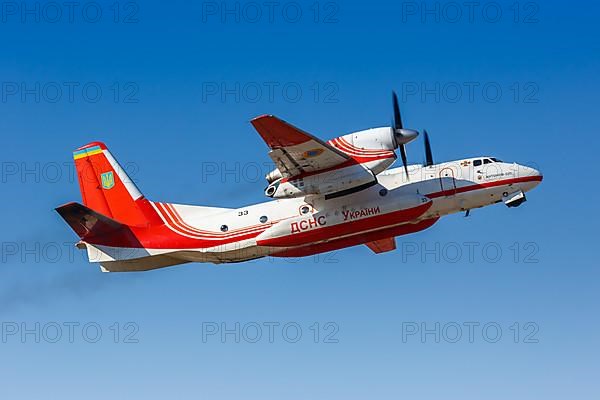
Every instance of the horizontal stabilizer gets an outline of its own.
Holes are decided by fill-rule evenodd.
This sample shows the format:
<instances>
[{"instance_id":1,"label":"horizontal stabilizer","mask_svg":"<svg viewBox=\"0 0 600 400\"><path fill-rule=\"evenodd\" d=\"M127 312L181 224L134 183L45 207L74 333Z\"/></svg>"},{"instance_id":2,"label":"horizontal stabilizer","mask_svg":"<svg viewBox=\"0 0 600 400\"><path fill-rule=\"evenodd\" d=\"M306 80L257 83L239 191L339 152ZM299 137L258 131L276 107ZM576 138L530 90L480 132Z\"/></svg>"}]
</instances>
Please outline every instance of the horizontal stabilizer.
<instances>
[{"instance_id":1,"label":"horizontal stabilizer","mask_svg":"<svg viewBox=\"0 0 600 400\"><path fill-rule=\"evenodd\" d=\"M141 247L140 243L131 230L130 227L95 211L79 203L71 202L55 209L67 223L83 241L90 243L113 246Z\"/></svg>"}]
</instances>

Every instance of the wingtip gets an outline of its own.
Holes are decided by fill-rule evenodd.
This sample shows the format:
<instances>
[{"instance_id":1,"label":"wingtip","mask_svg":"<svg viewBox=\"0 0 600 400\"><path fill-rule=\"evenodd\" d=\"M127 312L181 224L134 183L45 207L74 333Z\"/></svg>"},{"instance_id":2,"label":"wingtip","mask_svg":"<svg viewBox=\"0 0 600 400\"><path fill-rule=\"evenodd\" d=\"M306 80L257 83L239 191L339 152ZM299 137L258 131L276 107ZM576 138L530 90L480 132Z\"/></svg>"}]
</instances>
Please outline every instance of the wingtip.
<instances>
[{"instance_id":1,"label":"wingtip","mask_svg":"<svg viewBox=\"0 0 600 400\"><path fill-rule=\"evenodd\" d=\"M54 208L55 211L60 214L65 210L74 207L80 206L81 204L77 202L70 202L66 203Z\"/></svg>"},{"instance_id":2,"label":"wingtip","mask_svg":"<svg viewBox=\"0 0 600 400\"><path fill-rule=\"evenodd\" d=\"M274 115L270 114L263 114L251 119L250 123L251 122L252 123L256 121L259 121L265 119L272 118L276 118Z\"/></svg>"}]
</instances>

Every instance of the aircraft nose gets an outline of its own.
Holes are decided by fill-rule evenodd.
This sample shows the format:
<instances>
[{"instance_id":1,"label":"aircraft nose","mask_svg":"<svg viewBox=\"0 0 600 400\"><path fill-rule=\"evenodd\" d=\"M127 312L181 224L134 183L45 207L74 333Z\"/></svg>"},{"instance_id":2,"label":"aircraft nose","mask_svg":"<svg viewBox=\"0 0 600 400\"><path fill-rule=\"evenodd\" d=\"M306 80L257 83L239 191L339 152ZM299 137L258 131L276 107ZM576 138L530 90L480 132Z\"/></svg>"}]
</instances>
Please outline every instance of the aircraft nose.
<instances>
[{"instance_id":1,"label":"aircraft nose","mask_svg":"<svg viewBox=\"0 0 600 400\"><path fill-rule=\"evenodd\" d=\"M519 165L518 170L519 178L528 178L527 180L532 187L537 186L543 179L543 174L537 169L529 166Z\"/></svg>"},{"instance_id":2,"label":"aircraft nose","mask_svg":"<svg viewBox=\"0 0 600 400\"><path fill-rule=\"evenodd\" d=\"M532 167L517 164L515 169L514 167L515 172L517 172L519 177L539 177L541 181L543 177L542 173L538 170Z\"/></svg>"},{"instance_id":3,"label":"aircraft nose","mask_svg":"<svg viewBox=\"0 0 600 400\"><path fill-rule=\"evenodd\" d=\"M527 167L531 176L542 176L542 174L538 169L531 167Z\"/></svg>"},{"instance_id":4,"label":"aircraft nose","mask_svg":"<svg viewBox=\"0 0 600 400\"><path fill-rule=\"evenodd\" d=\"M539 177L539 181L541 181L543 178L543 174L538 170L532 167L527 167L529 170L530 176L532 176Z\"/></svg>"}]
</instances>

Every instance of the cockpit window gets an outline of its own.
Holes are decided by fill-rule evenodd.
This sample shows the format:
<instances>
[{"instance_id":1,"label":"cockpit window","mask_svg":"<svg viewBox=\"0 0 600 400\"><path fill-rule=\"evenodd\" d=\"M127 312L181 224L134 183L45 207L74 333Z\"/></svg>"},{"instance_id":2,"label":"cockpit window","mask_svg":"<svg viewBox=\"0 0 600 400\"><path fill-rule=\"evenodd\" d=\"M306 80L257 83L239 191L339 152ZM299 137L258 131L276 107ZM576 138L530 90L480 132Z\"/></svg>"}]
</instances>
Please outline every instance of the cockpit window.
<instances>
[{"instance_id":1,"label":"cockpit window","mask_svg":"<svg viewBox=\"0 0 600 400\"><path fill-rule=\"evenodd\" d=\"M479 160L474 160L473 163L474 166L478 166L482 165L482 160L478 159Z\"/></svg>"},{"instance_id":2,"label":"cockpit window","mask_svg":"<svg viewBox=\"0 0 600 400\"><path fill-rule=\"evenodd\" d=\"M489 159L484 159L484 164L489 164L493 162Z\"/></svg>"},{"instance_id":3,"label":"cockpit window","mask_svg":"<svg viewBox=\"0 0 600 400\"><path fill-rule=\"evenodd\" d=\"M493 158L492 156L491 160L495 162L503 162L499 159L497 158Z\"/></svg>"}]
</instances>

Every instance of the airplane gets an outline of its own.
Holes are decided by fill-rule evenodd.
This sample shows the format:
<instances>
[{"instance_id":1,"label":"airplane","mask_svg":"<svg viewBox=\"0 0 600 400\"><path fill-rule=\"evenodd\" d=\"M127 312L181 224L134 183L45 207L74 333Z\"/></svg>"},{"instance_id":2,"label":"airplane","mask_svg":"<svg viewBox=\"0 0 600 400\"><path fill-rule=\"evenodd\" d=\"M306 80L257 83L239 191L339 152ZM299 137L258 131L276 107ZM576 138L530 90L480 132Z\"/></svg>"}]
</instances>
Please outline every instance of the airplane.
<instances>
[{"instance_id":1,"label":"airplane","mask_svg":"<svg viewBox=\"0 0 600 400\"><path fill-rule=\"evenodd\" d=\"M442 216L462 212L502 202L509 207L517 207L526 201L525 193L536 187L544 178L539 171L528 166L504 162L495 157L481 156L434 164L428 132L424 129L425 161L424 165L407 165L406 145L419 135L418 131L404 127L396 94L393 92L393 121L391 126L360 131L324 141L272 115L262 115L250 122L270 149L268 154L277 167L265 176L268 184L264 194L272 200L235 209L178 204L147 200L102 142L92 142L76 149L73 154L83 204L72 202L55 209L80 238L76 246L87 251L89 262L99 264L102 272L146 271L191 262L230 263L247 261L263 257L303 257L364 244L376 254L396 250L396 237L424 230L435 224ZM400 151L403 167L388 168L397 160L396 150Z\"/></svg>"}]
</instances>

